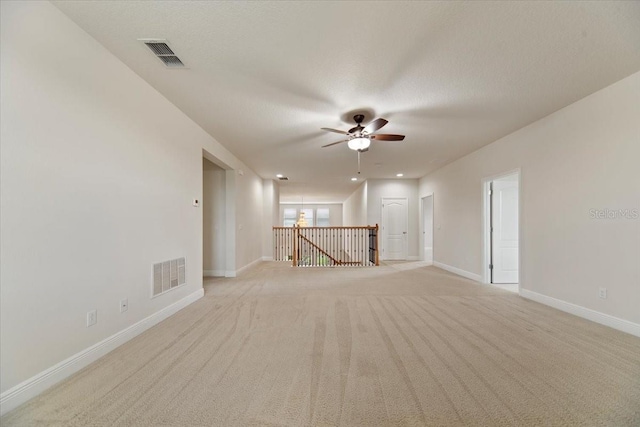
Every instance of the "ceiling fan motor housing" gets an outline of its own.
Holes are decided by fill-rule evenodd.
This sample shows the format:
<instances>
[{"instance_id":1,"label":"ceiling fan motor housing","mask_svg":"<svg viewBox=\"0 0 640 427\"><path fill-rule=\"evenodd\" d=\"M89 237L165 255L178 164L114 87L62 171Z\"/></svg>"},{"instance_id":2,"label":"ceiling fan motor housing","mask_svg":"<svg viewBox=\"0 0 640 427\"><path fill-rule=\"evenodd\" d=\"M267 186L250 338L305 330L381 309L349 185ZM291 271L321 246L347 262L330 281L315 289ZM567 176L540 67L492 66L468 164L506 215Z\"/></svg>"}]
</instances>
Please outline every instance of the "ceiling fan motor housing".
<instances>
[{"instance_id":1,"label":"ceiling fan motor housing","mask_svg":"<svg viewBox=\"0 0 640 427\"><path fill-rule=\"evenodd\" d=\"M360 135L360 131L364 128L360 125L364 119L364 115L360 114L354 116L354 121L356 122L357 126L351 128L348 132L356 137Z\"/></svg>"}]
</instances>

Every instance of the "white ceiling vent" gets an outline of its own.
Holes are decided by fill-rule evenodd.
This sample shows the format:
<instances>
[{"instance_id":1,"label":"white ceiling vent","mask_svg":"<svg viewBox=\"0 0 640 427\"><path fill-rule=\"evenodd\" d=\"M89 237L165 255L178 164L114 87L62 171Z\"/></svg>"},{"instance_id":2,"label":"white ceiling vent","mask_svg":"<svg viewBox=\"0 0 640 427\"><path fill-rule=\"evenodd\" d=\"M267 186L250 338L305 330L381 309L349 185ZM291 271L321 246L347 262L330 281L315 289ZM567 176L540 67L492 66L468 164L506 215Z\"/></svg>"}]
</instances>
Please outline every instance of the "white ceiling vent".
<instances>
[{"instance_id":1,"label":"white ceiling vent","mask_svg":"<svg viewBox=\"0 0 640 427\"><path fill-rule=\"evenodd\" d=\"M164 65L169 68L185 68L184 64L169 46L166 40L152 39L138 39L141 41L150 49L157 58L161 60Z\"/></svg>"}]
</instances>

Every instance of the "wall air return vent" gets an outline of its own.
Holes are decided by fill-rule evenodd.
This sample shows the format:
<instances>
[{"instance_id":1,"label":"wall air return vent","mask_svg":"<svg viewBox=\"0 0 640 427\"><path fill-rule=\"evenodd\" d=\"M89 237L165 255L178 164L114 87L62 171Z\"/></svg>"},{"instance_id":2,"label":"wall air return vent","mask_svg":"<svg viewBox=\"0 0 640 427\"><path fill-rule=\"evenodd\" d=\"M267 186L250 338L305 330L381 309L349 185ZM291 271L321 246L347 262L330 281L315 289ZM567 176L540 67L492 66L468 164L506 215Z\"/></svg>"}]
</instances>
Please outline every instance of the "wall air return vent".
<instances>
[{"instance_id":1,"label":"wall air return vent","mask_svg":"<svg viewBox=\"0 0 640 427\"><path fill-rule=\"evenodd\" d=\"M152 297L162 294L170 290L180 286L186 283L185 267L186 269L185 257L176 259L154 264L153 267L153 276Z\"/></svg>"},{"instance_id":2,"label":"wall air return vent","mask_svg":"<svg viewBox=\"0 0 640 427\"><path fill-rule=\"evenodd\" d=\"M168 68L185 68L184 64L169 46L166 40L150 39L138 39L143 42L164 65Z\"/></svg>"}]
</instances>

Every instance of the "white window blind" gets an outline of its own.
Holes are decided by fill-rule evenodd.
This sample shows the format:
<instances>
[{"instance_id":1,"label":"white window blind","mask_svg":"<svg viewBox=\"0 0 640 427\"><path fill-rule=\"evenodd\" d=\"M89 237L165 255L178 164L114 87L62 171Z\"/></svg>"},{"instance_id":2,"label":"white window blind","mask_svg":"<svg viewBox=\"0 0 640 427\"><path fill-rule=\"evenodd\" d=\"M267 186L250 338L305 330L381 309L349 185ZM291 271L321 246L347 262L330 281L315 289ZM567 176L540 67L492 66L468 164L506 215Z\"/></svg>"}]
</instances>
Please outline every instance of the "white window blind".
<instances>
[{"instance_id":1,"label":"white window blind","mask_svg":"<svg viewBox=\"0 0 640 427\"><path fill-rule=\"evenodd\" d=\"M330 226L330 213L329 209L325 208L318 208L316 211L316 225L319 227L326 227Z\"/></svg>"}]
</instances>

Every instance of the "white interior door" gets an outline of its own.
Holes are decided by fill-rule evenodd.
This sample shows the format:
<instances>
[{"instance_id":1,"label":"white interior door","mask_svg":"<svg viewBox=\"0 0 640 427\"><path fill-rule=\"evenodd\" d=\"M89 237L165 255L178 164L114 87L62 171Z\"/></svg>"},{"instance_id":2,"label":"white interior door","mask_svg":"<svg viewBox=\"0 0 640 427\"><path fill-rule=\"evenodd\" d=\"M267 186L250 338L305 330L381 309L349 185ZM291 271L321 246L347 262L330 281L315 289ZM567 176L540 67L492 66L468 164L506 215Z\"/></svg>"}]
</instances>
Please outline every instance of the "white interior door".
<instances>
[{"instance_id":1,"label":"white interior door","mask_svg":"<svg viewBox=\"0 0 640 427\"><path fill-rule=\"evenodd\" d=\"M518 283L519 255L519 236L518 215L519 185L517 176L511 176L493 181L491 199L491 221L492 233L491 237L492 255L492 283Z\"/></svg>"},{"instance_id":2,"label":"white interior door","mask_svg":"<svg viewBox=\"0 0 640 427\"><path fill-rule=\"evenodd\" d=\"M433 261L433 194L422 199L423 209L423 213L423 261L432 263Z\"/></svg>"},{"instance_id":3,"label":"white interior door","mask_svg":"<svg viewBox=\"0 0 640 427\"><path fill-rule=\"evenodd\" d=\"M389 198L387 199L382 199L382 235L383 241L382 254L382 259L387 260L407 260L407 228L408 224L407 209L407 198Z\"/></svg>"}]
</instances>

